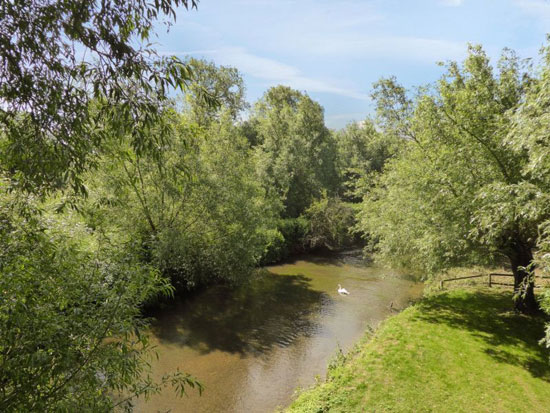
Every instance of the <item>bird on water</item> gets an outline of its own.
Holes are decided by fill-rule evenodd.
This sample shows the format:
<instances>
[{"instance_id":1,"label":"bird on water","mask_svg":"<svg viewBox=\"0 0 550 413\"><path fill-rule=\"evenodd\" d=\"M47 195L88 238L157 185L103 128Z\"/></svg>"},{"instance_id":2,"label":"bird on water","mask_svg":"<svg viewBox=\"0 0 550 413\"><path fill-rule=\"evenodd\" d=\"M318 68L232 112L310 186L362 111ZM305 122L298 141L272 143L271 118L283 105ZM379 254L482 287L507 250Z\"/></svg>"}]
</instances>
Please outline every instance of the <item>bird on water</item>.
<instances>
[{"instance_id":1,"label":"bird on water","mask_svg":"<svg viewBox=\"0 0 550 413\"><path fill-rule=\"evenodd\" d=\"M338 293L341 295L347 295L351 294L347 291L348 290L344 288L340 285L342 284L338 284Z\"/></svg>"}]
</instances>

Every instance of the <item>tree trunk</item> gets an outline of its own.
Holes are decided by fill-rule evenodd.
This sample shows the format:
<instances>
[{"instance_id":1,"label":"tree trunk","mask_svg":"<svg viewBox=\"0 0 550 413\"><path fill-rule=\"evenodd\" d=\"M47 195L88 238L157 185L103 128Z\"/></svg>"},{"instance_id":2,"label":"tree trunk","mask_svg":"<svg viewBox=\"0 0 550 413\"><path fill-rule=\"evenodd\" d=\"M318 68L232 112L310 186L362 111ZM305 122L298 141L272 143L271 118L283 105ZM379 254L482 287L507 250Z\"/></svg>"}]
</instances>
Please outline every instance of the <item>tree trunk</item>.
<instances>
[{"instance_id":1,"label":"tree trunk","mask_svg":"<svg viewBox=\"0 0 550 413\"><path fill-rule=\"evenodd\" d=\"M514 303L516 311L525 314L534 314L540 311L539 305L535 298L534 291L534 268L532 268L533 258L533 254L530 247L520 244L516 244L516 249L510 257L511 265L514 276Z\"/></svg>"}]
</instances>

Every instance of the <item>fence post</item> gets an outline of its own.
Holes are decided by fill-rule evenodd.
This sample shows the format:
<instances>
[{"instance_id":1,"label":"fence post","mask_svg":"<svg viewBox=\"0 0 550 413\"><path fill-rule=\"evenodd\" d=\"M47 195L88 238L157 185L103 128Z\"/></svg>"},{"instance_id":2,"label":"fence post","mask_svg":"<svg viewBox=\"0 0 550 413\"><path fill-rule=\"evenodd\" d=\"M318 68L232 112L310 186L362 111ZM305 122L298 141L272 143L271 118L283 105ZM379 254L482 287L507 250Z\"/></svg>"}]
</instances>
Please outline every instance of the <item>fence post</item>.
<instances>
[{"instance_id":1,"label":"fence post","mask_svg":"<svg viewBox=\"0 0 550 413\"><path fill-rule=\"evenodd\" d=\"M490 272L489 274L489 278L488 285L490 289L492 286L492 276Z\"/></svg>"}]
</instances>

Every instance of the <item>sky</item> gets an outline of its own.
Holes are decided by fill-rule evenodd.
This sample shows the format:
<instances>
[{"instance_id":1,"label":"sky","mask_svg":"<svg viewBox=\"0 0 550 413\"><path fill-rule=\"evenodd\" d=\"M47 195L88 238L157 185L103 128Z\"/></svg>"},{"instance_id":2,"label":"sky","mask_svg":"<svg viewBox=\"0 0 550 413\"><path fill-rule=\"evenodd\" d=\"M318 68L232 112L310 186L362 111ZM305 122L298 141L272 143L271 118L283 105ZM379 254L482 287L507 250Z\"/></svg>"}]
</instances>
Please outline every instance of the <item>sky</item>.
<instances>
[{"instance_id":1,"label":"sky","mask_svg":"<svg viewBox=\"0 0 550 413\"><path fill-rule=\"evenodd\" d=\"M219 65L237 67L245 80L248 101L253 104L270 87L282 84L305 92L324 107L326 125L332 128L340 128L353 121L360 121L373 112L373 104L369 97L373 83L382 77L396 76L399 82L409 88L435 82L445 70L436 63L465 58L468 43L482 44L490 57L496 60L504 47L512 48L522 57L536 58L550 28L550 0L278 0L200 0L198 10L178 10L176 22L168 29L159 26L156 47L163 54L203 58Z\"/></svg>"}]
</instances>

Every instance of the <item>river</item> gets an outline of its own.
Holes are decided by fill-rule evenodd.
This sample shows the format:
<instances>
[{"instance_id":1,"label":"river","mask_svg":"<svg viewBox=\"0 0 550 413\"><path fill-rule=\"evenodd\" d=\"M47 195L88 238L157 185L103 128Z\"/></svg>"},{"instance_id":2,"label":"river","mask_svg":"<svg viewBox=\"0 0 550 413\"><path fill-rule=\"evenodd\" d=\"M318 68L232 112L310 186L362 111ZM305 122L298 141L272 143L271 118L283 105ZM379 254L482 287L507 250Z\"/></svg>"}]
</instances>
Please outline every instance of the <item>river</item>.
<instances>
[{"instance_id":1,"label":"river","mask_svg":"<svg viewBox=\"0 0 550 413\"><path fill-rule=\"evenodd\" d=\"M267 267L256 275L251 282L234 290L223 286L214 287L185 300L174 302L170 307L156 312L151 331L151 342L157 346L158 358L152 360L153 375L157 378L176 369L191 373L205 385L203 396L189 388L188 395L178 399L172 391L166 391L148 401L138 400L135 411L145 413L170 410L174 413L228 412L271 412L290 403L296 388L313 385L316 375L324 379L327 364L340 348L346 352L358 341L367 328L376 326L394 311L389 307L402 308L421 294L422 285L408 281L391 271L366 265L356 254L349 253L327 258L307 256L287 264ZM349 296L340 296L337 291L338 283L351 292Z\"/></svg>"}]
</instances>

